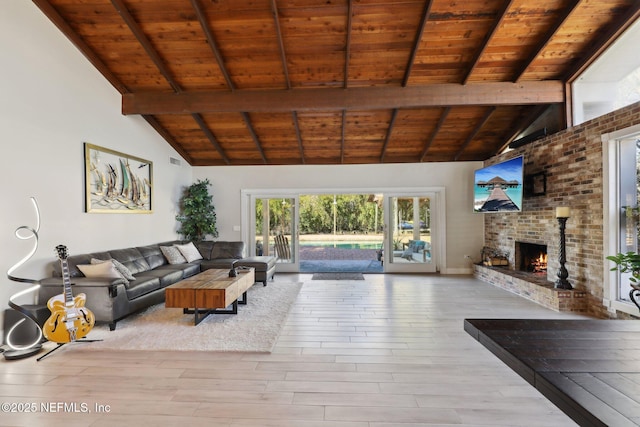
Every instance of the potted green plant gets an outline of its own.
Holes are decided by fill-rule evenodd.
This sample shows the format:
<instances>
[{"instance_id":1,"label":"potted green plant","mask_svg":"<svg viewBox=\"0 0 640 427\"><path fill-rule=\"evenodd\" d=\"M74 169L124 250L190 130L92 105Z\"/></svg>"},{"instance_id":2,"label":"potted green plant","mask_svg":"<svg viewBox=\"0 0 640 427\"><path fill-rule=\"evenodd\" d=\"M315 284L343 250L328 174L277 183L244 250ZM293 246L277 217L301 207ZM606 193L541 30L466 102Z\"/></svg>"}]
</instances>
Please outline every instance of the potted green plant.
<instances>
[{"instance_id":1,"label":"potted green plant","mask_svg":"<svg viewBox=\"0 0 640 427\"><path fill-rule=\"evenodd\" d=\"M186 188L183 196L180 201L180 213L176 216L176 220L180 222L181 226L178 231L186 240L195 241L199 241L204 240L206 236L218 237L218 232L216 224L217 219L214 206L212 202L212 197L209 193L210 180L206 179L204 180L199 180Z\"/></svg>"},{"instance_id":2,"label":"potted green plant","mask_svg":"<svg viewBox=\"0 0 640 427\"><path fill-rule=\"evenodd\" d=\"M629 293L630 300L640 309L640 302L637 298L640 294L640 254L633 252L629 252L625 253L620 253L611 256L607 256L606 259L612 261L617 265L610 270L612 271L618 270L623 273L632 273L629 278L631 290Z\"/></svg>"},{"instance_id":3,"label":"potted green plant","mask_svg":"<svg viewBox=\"0 0 640 427\"><path fill-rule=\"evenodd\" d=\"M632 287L638 287L640 284L640 254L633 252L629 252L625 253L620 253L605 257L617 265L610 270L613 271L617 270L623 273L631 273L629 279L632 283Z\"/></svg>"}]
</instances>

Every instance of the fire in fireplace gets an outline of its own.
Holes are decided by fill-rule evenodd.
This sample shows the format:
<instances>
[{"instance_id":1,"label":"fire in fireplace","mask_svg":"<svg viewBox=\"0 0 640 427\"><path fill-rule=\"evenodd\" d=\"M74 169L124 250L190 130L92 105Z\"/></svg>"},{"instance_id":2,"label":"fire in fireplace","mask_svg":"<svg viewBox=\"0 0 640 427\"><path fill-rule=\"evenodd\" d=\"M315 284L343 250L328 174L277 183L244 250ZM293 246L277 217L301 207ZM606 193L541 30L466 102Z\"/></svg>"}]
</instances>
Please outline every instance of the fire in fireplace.
<instances>
[{"instance_id":1,"label":"fire in fireplace","mask_svg":"<svg viewBox=\"0 0 640 427\"><path fill-rule=\"evenodd\" d=\"M546 273L547 269L547 246L545 245L523 242L516 242L515 253L515 266L517 270L536 273Z\"/></svg>"}]
</instances>

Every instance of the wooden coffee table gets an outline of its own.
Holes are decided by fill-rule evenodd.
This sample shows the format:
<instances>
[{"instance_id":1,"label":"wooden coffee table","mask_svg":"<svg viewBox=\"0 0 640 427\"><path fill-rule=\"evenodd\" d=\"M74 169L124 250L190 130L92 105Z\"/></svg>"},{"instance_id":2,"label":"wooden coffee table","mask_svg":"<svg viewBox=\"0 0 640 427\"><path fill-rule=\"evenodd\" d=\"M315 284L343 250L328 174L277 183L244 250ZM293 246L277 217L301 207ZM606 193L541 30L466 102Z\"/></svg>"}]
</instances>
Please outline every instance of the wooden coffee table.
<instances>
[{"instance_id":1,"label":"wooden coffee table","mask_svg":"<svg viewBox=\"0 0 640 427\"><path fill-rule=\"evenodd\" d=\"M210 314L216 313L231 314L237 314L237 304L247 304L247 291L255 282L254 268L249 269L238 269L237 277L229 277L229 270L215 269L210 269L176 283L165 288L165 308L183 308L183 312L187 314L194 314L194 325L197 325Z\"/></svg>"}]
</instances>

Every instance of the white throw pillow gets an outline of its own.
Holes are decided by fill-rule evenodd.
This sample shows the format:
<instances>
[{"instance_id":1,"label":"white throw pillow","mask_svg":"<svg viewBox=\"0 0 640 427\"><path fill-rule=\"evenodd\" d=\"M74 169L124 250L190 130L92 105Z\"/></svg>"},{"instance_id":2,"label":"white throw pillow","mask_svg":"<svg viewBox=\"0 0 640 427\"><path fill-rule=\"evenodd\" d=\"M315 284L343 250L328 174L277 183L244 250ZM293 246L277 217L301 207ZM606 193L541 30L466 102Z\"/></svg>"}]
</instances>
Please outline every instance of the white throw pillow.
<instances>
[{"instance_id":1,"label":"white throw pillow","mask_svg":"<svg viewBox=\"0 0 640 427\"><path fill-rule=\"evenodd\" d=\"M95 278L99 277L104 278L123 278L121 274L117 271L113 263L109 262L104 262L97 264L81 264L77 265L78 269L87 277Z\"/></svg>"},{"instance_id":2,"label":"white throw pillow","mask_svg":"<svg viewBox=\"0 0 640 427\"><path fill-rule=\"evenodd\" d=\"M186 263L186 260L179 250L175 247L171 246L161 246L160 248L163 254L169 263L170 264L179 264Z\"/></svg>"},{"instance_id":3,"label":"white throw pillow","mask_svg":"<svg viewBox=\"0 0 640 427\"><path fill-rule=\"evenodd\" d=\"M195 246L193 242L188 243L183 245L174 245L180 252L189 263L198 260L203 259L203 257Z\"/></svg>"}]
</instances>

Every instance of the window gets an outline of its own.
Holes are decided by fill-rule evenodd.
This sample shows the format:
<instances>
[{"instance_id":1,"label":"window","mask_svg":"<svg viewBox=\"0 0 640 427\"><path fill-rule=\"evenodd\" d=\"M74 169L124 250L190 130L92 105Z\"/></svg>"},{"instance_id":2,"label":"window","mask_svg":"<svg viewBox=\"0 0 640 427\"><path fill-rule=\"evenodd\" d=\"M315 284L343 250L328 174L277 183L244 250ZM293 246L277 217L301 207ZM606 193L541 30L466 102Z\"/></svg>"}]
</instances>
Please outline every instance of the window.
<instances>
[{"instance_id":1,"label":"window","mask_svg":"<svg viewBox=\"0 0 640 427\"><path fill-rule=\"evenodd\" d=\"M614 254L619 252L624 253L631 251L637 252L640 247L640 217L637 209L640 205L640 125L629 128L603 136L605 159L605 237L605 256ZM605 260L605 304L613 309L637 315L637 308L629 301L629 274L621 274L616 271L609 271L613 264Z\"/></svg>"},{"instance_id":2,"label":"window","mask_svg":"<svg viewBox=\"0 0 640 427\"><path fill-rule=\"evenodd\" d=\"M630 27L592 64L572 83L573 124L576 125L631 104L640 100L640 57L637 53L637 45L640 38L640 20Z\"/></svg>"}]
</instances>

